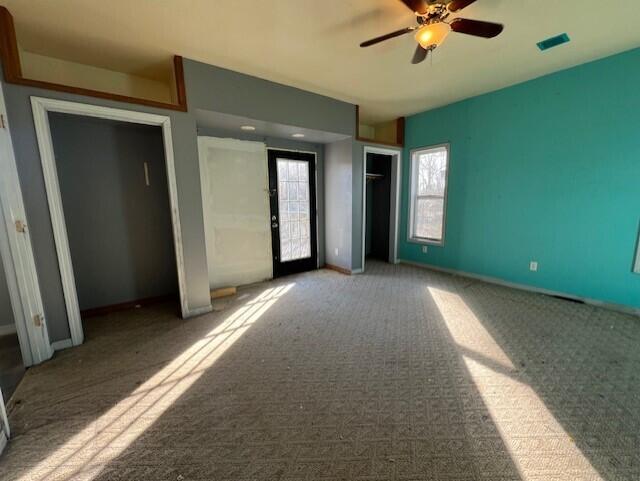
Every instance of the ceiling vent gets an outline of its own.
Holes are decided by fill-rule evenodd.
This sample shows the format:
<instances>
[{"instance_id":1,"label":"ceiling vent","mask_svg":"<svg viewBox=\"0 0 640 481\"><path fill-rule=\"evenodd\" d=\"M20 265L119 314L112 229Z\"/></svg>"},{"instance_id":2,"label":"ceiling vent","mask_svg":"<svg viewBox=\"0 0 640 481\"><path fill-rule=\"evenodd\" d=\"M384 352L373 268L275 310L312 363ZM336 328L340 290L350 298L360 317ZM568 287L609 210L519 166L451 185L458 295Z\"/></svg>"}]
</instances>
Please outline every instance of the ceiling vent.
<instances>
[{"instance_id":1,"label":"ceiling vent","mask_svg":"<svg viewBox=\"0 0 640 481\"><path fill-rule=\"evenodd\" d=\"M543 51L553 48L565 43L568 43L570 40L569 36L565 33L552 37L537 43L538 48Z\"/></svg>"}]
</instances>

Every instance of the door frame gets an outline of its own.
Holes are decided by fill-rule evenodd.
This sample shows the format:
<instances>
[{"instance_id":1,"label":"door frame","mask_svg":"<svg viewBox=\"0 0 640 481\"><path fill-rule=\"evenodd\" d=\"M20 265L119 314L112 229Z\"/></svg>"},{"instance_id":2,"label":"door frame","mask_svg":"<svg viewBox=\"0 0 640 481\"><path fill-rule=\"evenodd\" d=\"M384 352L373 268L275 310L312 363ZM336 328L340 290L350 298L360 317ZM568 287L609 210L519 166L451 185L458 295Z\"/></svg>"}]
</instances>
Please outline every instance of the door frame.
<instances>
[{"instance_id":1,"label":"door frame","mask_svg":"<svg viewBox=\"0 0 640 481\"><path fill-rule=\"evenodd\" d=\"M316 188L315 189L315 199L316 211L315 215L316 233L316 251L317 262L316 268L320 269L320 259L319 228L319 219L318 196L318 153L313 151L309 151L297 149L292 149L273 147L267 147L267 157L266 161L268 162L268 151L271 150L297 153L310 154L314 156L314 179Z\"/></svg>"},{"instance_id":2,"label":"door frame","mask_svg":"<svg viewBox=\"0 0 640 481\"><path fill-rule=\"evenodd\" d=\"M84 336L66 227L58 178L48 113L54 112L140 124L158 126L162 128L171 215L173 230L173 238L177 269L181 313L183 318L189 317L190 313L186 295L186 280L177 188L176 174L170 117L167 116L82 103L38 97L31 97L33 116L45 183L47 200L49 208L69 325L72 345L76 346L83 343Z\"/></svg>"},{"instance_id":3,"label":"door frame","mask_svg":"<svg viewBox=\"0 0 640 481\"><path fill-rule=\"evenodd\" d=\"M398 254L398 237L400 217L400 201L401 179L402 155L402 149L385 148L366 145L363 150L362 199L362 252L361 269L354 271L357 273L361 273L365 271L366 246L366 188L367 158L368 153L386 155L391 156L391 183L390 206L390 231L389 262L393 264L399 263Z\"/></svg>"},{"instance_id":4,"label":"door frame","mask_svg":"<svg viewBox=\"0 0 640 481\"><path fill-rule=\"evenodd\" d=\"M7 282L16 329L24 365L29 366L40 363L52 357L53 353L48 333L46 316L45 316L30 235L29 222L26 215L11 136L10 124L7 118L3 93L0 84L0 115L2 115L2 125L7 133L7 145L0 147L0 169L2 173L0 179L0 252ZM23 226L21 233L17 227L17 222L22 222Z\"/></svg>"}]
</instances>

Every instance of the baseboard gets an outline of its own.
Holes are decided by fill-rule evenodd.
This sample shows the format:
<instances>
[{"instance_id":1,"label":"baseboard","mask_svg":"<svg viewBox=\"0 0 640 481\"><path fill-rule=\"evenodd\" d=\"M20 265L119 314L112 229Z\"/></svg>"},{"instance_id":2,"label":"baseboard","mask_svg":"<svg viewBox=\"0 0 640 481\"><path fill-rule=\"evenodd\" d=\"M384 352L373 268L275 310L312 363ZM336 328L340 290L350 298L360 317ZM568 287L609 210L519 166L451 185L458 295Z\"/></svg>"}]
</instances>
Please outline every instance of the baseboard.
<instances>
[{"instance_id":1,"label":"baseboard","mask_svg":"<svg viewBox=\"0 0 640 481\"><path fill-rule=\"evenodd\" d=\"M208 313L212 311L212 306L211 304L207 306L198 307L200 308L190 309L185 315L185 319L194 317Z\"/></svg>"},{"instance_id":2,"label":"baseboard","mask_svg":"<svg viewBox=\"0 0 640 481\"><path fill-rule=\"evenodd\" d=\"M351 275L352 271L348 269L330 264L326 263L324 267L324 268L338 272L347 275Z\"/></svg>"},{"instance_id":3,"label":"baseboard","mask_svg":"<svg viewBox=\"0 0 640 481\"><path fill-rule=\"evenodd\" d=\"M640 309L631 307L578 296L572 294L516 283L493 277L437 266L430 264L416 262L401 259L399 263L446 273L502 286L535 293L564 298L615 311L636 316L640 316Z\"/></svg>"},{"instance_id":4,"label":"baseboard","mask_svg":"<svg viewBox=\"0 0 640 481\"><path fill-rule=\"evenodd\" d=\"M8 325L4 325L0 326L0 336L15 334L17 332L15 324L10 324Z\"/></svg>"},{"instance_id":5,"label":"baseboard","mask_svg":"<svg viewBox=\"0 0 640 481\"><path fill-rule=\"evenodd\" d=\"M80 313L82 318L92 317L104 315L120 311L151 305L176 299L176 295L167 295L157 296L139 299L116 304L112 305L104 306L82 310Z\"/></svg>"},{"instance_id":6,"label":"baseboard","mask_svg":"<svg viewBox=\"0 0 640 481\"><path fill-rule=\"evenodd\" d=\"M74 346L73 345L72 340L69 338L51 343L51 346L54 351L57 351L69 348Z\"/></svg>"}]
</instances>

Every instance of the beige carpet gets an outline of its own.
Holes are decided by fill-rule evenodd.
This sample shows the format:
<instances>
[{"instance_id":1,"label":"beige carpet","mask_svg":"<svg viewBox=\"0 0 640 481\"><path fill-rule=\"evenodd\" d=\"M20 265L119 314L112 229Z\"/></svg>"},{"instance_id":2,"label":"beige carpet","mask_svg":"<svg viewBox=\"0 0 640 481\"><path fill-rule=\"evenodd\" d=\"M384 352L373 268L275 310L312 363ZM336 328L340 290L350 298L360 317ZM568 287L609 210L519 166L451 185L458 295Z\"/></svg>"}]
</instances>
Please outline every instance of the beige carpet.
<instances>
[{"instance_id":1,"label":"beige carpet","mask_svg":"<svg viewBox=\"0 0 640 481\"><path fill-rule=\"evenodd\" d=\"M147 308L86 321L86 344L58 353L52 361L28 371L16 394L11 416L14 438L0 461L0 479L75 480L126 480L546 480L640 480L640 320L631 316L406 266L369 263L367 274L351 277L323 270L244 290L218 312L184 322L175 317L170 306Z\"/></svg>"}]
</instances>

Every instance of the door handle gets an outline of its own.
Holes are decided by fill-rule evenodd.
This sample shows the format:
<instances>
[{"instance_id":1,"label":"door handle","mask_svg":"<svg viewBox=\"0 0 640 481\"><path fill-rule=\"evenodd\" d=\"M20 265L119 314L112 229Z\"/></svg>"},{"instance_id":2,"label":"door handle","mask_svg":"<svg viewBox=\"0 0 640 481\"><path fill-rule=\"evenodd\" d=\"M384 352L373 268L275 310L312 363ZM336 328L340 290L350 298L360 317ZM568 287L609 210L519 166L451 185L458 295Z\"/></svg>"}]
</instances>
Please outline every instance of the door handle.
<instances>
[{"instance_id":1,"label":"door handle","mask_svg":"<svg viewBox=\"0 0 640 481\"><path fill-rule=\"evenodd\" d=\"M276 228L278 227L278 223L274 222L273 222L271 226L271 227L275 229Z\"/></svg>"}]
</instances>

